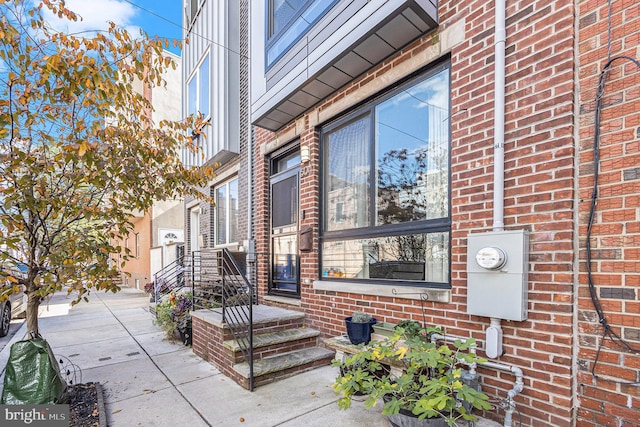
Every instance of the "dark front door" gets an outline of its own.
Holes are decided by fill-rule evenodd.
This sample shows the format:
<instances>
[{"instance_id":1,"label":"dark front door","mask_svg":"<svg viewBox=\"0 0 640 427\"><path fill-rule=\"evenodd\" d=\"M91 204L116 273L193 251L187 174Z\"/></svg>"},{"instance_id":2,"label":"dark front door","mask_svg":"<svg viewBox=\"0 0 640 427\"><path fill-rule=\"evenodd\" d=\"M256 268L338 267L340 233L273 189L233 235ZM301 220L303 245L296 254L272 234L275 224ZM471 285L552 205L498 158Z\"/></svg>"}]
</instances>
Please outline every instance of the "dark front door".
<instances>
[{"instance_id":1,"label":"dark front door","mask_svg":"<svg viewBox=\"0 0 640 427\"><path fill-rule=\"evenodd\" d=\"M296 297L300 296L299 276L298 227L299 217L299 167L294 167L272 176L270 181L271 193L271 277L269 289L269 294Z\"/></svg>"}]
</instances>

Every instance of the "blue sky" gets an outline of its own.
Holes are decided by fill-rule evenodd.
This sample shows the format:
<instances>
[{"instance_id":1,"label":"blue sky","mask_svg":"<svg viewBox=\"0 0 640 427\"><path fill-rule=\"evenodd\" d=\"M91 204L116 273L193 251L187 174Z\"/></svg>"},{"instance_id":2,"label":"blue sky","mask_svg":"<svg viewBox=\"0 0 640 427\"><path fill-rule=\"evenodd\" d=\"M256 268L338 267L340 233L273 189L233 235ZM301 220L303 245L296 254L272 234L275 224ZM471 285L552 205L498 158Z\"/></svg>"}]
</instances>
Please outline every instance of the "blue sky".
<instances>
[{"instance_id":1,"label":"blue sky","mask_svg":"<svg viewBox=\"0 0 640 427\"><path fill-rule=\"evenodd\" d=\"M137 12L133 19L134 23L146 31L150 37L157 36L171 40L182 38L181 28L177 25L171 23L182 25L182 0L131 0L131 2L140 7L134 7ZM171 45L169 49L175 53L180 52ZM152 14L159 15L162 19Z\"/></svg>"},{"instance_id":2,"label":"blue sky","mask_svg":"<svg viewBox=\"0 0 640 427\"><path fill-rule=\"evenodd\" d=\"M112 21L128 30L133 34L138 34L140 28L147 32L150 37L156 36L169 39L181 39L182 33L180 26L182 22L182 0L66 0L67 7L83 17L81 22L74 23L62 22L50 16L49 21L61 30L72 32L101 30L107 28L107 22ZM169 50L175 53L180 53L170 42ZM54 23L59 22L60 26Z\"/></svg>"}]
</instances>

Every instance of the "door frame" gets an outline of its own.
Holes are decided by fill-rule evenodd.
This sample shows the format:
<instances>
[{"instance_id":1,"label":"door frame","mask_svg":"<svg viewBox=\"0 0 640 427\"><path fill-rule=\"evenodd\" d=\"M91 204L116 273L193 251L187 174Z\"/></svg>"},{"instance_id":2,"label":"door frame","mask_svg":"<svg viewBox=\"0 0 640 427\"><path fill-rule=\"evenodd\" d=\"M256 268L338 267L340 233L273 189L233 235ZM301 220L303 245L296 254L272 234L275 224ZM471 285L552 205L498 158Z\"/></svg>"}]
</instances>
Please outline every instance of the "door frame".
<instances>
[{"instance_id":1,"label":"door frame","mask_svg":"<svg viewBox=\"0 0 640 427\"><path fill-rule=\"evenodd\" d=\"M270 174L269 179L269 205L268 209L269 217L269 243L270 253L269 255L268 295L282 296L299 299L301 294L300 265L299 235L300 223L300 165L299 163L283 171ZM274 274L275 258L274 239L279 236L295 236L295 262L294 266L296 274L295 283L296 291L291 291L280 289L274 286ZM279 233L274 233L273 218L273 185L295 176L297 181L296 186L297 190L296 199L296 220L294 224L277 227L283 231ZM297 145L294 149L287 150L271 157L271 171L274 171L274 165L278 160L286 157L300 149Z\"/></svg>"}]
</instances>

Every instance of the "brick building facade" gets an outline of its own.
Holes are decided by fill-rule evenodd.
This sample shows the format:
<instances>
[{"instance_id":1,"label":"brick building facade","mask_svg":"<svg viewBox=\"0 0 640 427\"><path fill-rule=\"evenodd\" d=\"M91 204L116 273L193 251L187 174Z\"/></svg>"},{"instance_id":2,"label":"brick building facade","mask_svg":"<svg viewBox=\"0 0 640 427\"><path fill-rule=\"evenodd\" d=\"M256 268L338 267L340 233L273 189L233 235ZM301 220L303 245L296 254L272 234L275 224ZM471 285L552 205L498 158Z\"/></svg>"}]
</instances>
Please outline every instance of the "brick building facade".
<instances>
[{"instance_id":1,"label":"brick building facade","mask_svg":"<svg viewBox=\"0 0 640 427\"><path fill-rule=\"evenodd\" d=\"M577 346L577 364L574 378L577 396L577 424L584 426L634 426L640 424L640 267L638 250L640 246L640 175L638 166L640 158L640 5L636 2L593 2L581 1L578 10L578 42L579 62L577 79L580 83L578 124L576 181L578 189L578 244L579 262L575 271L578 276L575 312L578 321L573 335ZM594 189L594 173L597 169L598 173L597 195L590 235L591 255L591 280L588 275L586 246ZM598 150L599 160L594 163L596 129L599 136ZM608 74L600 87L599 80L603 72ZM611 60L611 67L604 68Z\"/></svg>"},{"instance_id":2,"label":"brick building facade","mask_svg":"<svg viewBox=\"0 0 640 427\"><path fill-rule=\"evenodd\" d=\"M234 250L245 250L250 239L251 222L247 220L250 210L249 186L251 165L249 154L252 132L248 119L249 110L248 55L248 23L249 9L248 0L232 1L185 1L184 38L191 41L184 47L182 61L183 71L183 115L195 115L200 113L208 124L203 127L197 141L201 151L195 155L185 149L182 160L189 165L213 165L217 176L200 191L216 203L189 197L185 199L184 208L186 253L189 258L193 252L200 253L205 257L215 248L225 247Z\"/></svg>"},{"instance_id":3,"label":"brick building facade","mask_svg":"<svg viewBox=\"0 0 640 427\"><path fill-rule=\"evenodd\" d=\"M483 357L490 318L468 314L468 238L472 234L490 231L494 225L495 33L494 2L440 0L437 7L437 27L432 30L416 17L416 1L396 2L408 7L398 12L419 29L420 34L398 48L385 38L389 54L352 76L340 57L315 74L308 69L305 79L289 77L301 69L294 64L298 44L306 43L308 61L318 60L324 37L317 28L332 25L334 8L361 8L352 19L373 20L377 10L393 9L389 2L339 2L313 25L306 40L301 38L273 60L269 56L271 30L262 27L269 9L252 8L258 26L252 33L265 35L267 50L259 40L252 49L252 120L255 125L254 234L258 254L271 254L272 272L262 271L258 289L260 302L304 311L311 324L327 336L344 334L344 318L356 310L365 310L381 321L395 322L410 318L443 327L449 335L477 338ZM524 390L514 399L523 426L639 426L640 324L638 251L640 230L638 153L640 146L640 72L630 60L615 61L608 76L602 107L599 196L591 235L593 288L610 329L603 336L603 323L592 301L586 265L586 237L594 174L593 149L595 103L599 76L608 58L623 54L638 59L640 8L636 2L611 1L611 14L605 1L506 1L504 152L504 229L528 231L528 300L526 321L502 320L503 354L492 360L524 370ZM344 232L349 200L333 204L331 191L350 179L355 192L358 178L328 176L336 155L332 137L381 112L387 100L400 104L405 93L416 98L417 87L427 83L434 94L443 75L449 99L435 106L419 98L427 106L431 144L443 122L447 129L447 187L435 189L447 197L445 214L422 205L416 212L435 211L435 217L414 222L413 228L397 217L382 225L370 217L363 227ZM443 236L449 247L430 245L423 280L382 280L372 272L385 261L381 257L358 271L349 262L331 257L339 246L352 257L354 241L373 240L378 258L386 238L417 236ZM298 200L296 231L312 230L312 245L308 251L296 246L297 265L273 257L285 227L275 227L273 197L280 197L273 188L292 172L279 166L292 153L297 154ZM483 391L501 400L514 383L512 374L480 368ZM328 83L319 73L336 68L349 77L336 80L328 95L313 94L314 88ZM298 287L294 292L278 281L298 266ZM369 60L361 38L349 46L362 59ZM372 244L358 243L363 256L373 256ZM382 40L387 23L383 21L363 37L375 30ZM397 117L394 131L411 133L402 121ZM368 202L380 220L384 206ZM500 419L505 415L500 407L486 417ZM400 193L393 202L401 206L409 195ZM442 109L448 110L442 121L435 120ZM378 136L382 134L380 122L373 122ZM370 192L371 198L382 198L381 193ZM378 182L379 170L368 183Z\"/></svg>"}]
</instances>

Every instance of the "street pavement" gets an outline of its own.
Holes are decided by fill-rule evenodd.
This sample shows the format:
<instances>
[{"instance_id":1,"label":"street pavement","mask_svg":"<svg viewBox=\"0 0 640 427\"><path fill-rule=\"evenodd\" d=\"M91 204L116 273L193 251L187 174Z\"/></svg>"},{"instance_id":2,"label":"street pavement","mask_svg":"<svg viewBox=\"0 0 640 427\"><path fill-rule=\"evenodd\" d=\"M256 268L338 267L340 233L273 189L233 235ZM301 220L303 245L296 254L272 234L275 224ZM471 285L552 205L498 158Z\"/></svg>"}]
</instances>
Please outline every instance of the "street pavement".
<instances>
[{"instance_id":1,"label":"street pavement","mask_svg":"<svg viewBox=\"0 0 640 427\"><path fill-rule=\"evenodd\" d=\"M22 325L25 321L25 319L17 319L13 318L15 319L11 319L10 326L8 334L4 337L0 338L0 352L11 342L14 336L22 327Z\"/></svg>"},{"instance_id":2,"label":"street pavement","mask_svg":"<svg viewBox=\"0 0 640 427\"><path fill-rule=\"evenodd\" d=\"M335 368L327 366L257 388L254 392L247 391L221 373L212 365L195 355L189 347L165 339L162 330L153 324L149 308L148 295L135 289L124 288L118 293L92 293L89 301L70 307L71 298L64 293L57 294L42 304L39 325L42 336L48 341L57 357L63 356L79 368L76 383L97 382L102 383L108 426L191 426L248 426L321 427L344 426L389 427L388 421L381 413L380 405L368 411L364 410L362 402L357 402L347 411L339 410L331 385L337 374ZM11 342L0 353L0 365L4 372ZM14 336L13 341L25 338L25 324Z\"/></svg>"}]
</instances>

